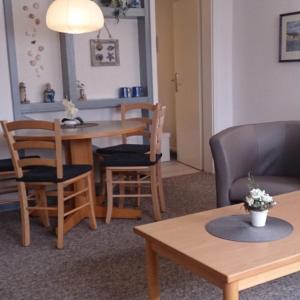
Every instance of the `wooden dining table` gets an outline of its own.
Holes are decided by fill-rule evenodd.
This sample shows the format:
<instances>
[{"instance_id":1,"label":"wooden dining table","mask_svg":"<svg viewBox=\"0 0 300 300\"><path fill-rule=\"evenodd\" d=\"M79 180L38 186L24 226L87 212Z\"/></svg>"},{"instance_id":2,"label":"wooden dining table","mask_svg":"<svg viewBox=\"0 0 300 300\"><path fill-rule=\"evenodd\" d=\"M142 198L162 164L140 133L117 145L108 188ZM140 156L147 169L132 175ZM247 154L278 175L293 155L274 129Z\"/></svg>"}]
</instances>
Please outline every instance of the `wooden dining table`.
<instances>
[{"instance_id":1,"label":"wooden dining table","mask_svg":"<svg viewBox=\"0 0 300 300\"><path fill-rule=\"evenodd\" d=\"M142 121L136 120L128 120L120 121L115 120L111 121L92 121L76 127L70 127L62 126L61 134L65 152L66 162L72 164L90 164L94 169L93 148L92 140L95 138L120 136L124 134L134 134L134 133L144 129L145 125ZM65 233L88 216L88 211L80 210L65 218L64 231ZM141 218L141 212L139 209L123 208L114 207L112 215L113 218ZM33 141L47 138L47 132L43 131L29 130L24 131L19 138L25 137ZM95 212L97 218L104 218L106 215L106 207L102 205L96 195L96 191L94 187L93 196L94 194ZM75 199L75 206L80 205L83 201L82 196ZM99 198L104 197L101 194Z\"/></svg>"}]
</instances>

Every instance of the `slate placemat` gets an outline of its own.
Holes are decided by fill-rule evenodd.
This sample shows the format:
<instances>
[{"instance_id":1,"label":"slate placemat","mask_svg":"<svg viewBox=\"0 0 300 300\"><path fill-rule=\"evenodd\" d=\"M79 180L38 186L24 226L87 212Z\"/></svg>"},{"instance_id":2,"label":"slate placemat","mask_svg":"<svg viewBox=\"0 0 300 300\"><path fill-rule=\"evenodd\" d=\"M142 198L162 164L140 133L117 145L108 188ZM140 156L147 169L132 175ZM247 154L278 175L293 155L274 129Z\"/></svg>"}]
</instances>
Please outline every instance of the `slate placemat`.
<instances>
[{"instance_id":1,"label":"slate placemat","mask_svg":"<svg viewBox=\"0 0 300 300\"><path fill-rule=\"evenodd\" d=\"M286 221L278 218L268 216L266 224L264 227L255 227L251 225L250 215L233 215L231 216L223 217L213 220L206 224L205 229L211 234L217 237L227 240L243 242L267 242L282 239L286 237L293 232L293 226Z\"/></svg>"},{"instance_id":2,"label":"slate placemat","mask_svg":"<svg viewBox=\"0 0 300 300\"><path fill-rule=\"evenodd\" d=\"M63 129L78 128L92 127L95 126L99 125L96 123L90 122L86 122L82 124L78 124L71 126L72 125L68 125L62 124L61 127Z\"/></svg>"}]
</instances>

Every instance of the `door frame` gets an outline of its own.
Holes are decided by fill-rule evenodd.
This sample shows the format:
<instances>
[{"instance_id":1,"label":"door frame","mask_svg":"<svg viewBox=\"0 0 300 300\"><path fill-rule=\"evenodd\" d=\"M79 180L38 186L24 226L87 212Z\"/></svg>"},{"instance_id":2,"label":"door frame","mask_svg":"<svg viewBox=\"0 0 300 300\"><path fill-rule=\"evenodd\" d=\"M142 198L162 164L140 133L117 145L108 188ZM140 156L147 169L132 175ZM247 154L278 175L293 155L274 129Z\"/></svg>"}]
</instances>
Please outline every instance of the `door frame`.
<instances>
[{"instance_id":1,"label":"door frame","mask_svg":"<svg viewBox=\"0 0 300 300\"><path fill-rule=\"evenodd\" d=\"M213 0L200 0L200 14L201 46L202 48L200 60L200 65L202 89L202 144L203 152L202 150L203 171L211 173L214 172L212 156L209 144L209 140L212 135L214 130L213 125L213 85L214 87L213 78ZM150 1L151 27L151 40L152 50L151 52L153 64L153 80L154 102L158 102L158 92L157 69L156 36L155 1ZM155 0L160 1L162 0Z\"/></svg>"}]
</instances>

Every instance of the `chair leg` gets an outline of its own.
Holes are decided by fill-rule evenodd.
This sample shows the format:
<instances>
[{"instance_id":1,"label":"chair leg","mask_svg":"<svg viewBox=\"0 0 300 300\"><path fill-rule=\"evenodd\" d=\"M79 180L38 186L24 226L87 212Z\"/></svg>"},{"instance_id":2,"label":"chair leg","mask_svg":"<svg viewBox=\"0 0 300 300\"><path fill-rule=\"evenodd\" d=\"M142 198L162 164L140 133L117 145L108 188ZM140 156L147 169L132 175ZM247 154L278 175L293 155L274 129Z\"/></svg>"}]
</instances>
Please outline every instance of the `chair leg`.
<instances>
[{"instance_id":1,"label":"chair leg","mask_svg":"<svg viewBox=\"0 0 300 300\"><path fill-rule=\"evenodd\" d=\"M100 197L101 200L99 204L103 204L106 193L106 186L105 173L105 169L100 166L99 168L100 176L100 182L101 186L100 195L103 197Z\"/></svg>"},{"instance_id":2,"label":"chair leg","mask_svg":"<svg viewBox=\"0 0 300 300\"><path fill-rule=\"evenodd\" d=\"M120 183L119 186L119 193L123 195L125 195L125 185L124 183ZM123 197L119 198L119 208L124 208L125 198L126 197ZM121 175L120 178L120 180L124 181L125 179L125 175Z\"/></svg>"},{"instance_id":3,"label":"chair leg","mask_svg":"<svg viewBox=\"0 0 300 300\"><path fill-rule=\"evenodd\" d=\"M137 187L137 193L139 196L137 198L137 207L140 208L141 204L141 196L140 198L141 192L141 186L140 179L141 181L141 176L138 172L137 174L137 182L138 180Z\"/></svg>"},{"instance_id":4,"label":"chair leg","mask_svg":"<svg viewBox=\"0 0 300 300\"><path fill-rule=\"evenodd\" d=\"M47 197L46 193L45 188L41 187L36 191L37 203L38 205L44 208L47 208ZM44 210L39 212L40 217L42 224L46 227L50 227L49 214L47 210Z\"/></svg>"},{"instance_id":5,"label":"chair leg","mask_svg":"<svg viewBox=\"0 0 300 300\"><path fill-rule=\"evenodd\" d=\"M86 195L90 205L89 222L90 228L95 230L96 228L97 230L97 225L95 216L94 203L93 195L92 190L92 185L91 174L88 174L87 179L88 186L88 190L87 195Z\"/></svg>"},{"instance_id":6,"label":"chair leg","mask_svg":"<svg viewBox=\"0 0 300 300\"><path fill-rule=\"evenodd\" d=\"M57 248L59 249L63 249L64 245L64 188L63 184L59 183L57 185L57 212L58 216L57 235Z\"/></svg>"},{"instance_id":7,"label":"chair leg","mask_svg":"<svg viewBox=\"0 0 300 300\"><path fill-rule=\"evenodd\" d=\"M112 170L108 168L106 170L106 175L107 193L107 206L106 219L106 223L109 224L112 216L113 202L113 193L112 174Z\"/></svg>"},{"instance_id":8,"label":"chair leg","mask_svg":"<svg viewBox=\"0 0 300 300\"><path fill-rule=\"evenodd\" d=\"M18 183L18 191L20 199L21 222L22 224L22 245L25 246L29 246L30 244L30 224L28 207L27 194L25 185L23 182L19 182L21 183Z\"/></svg>"},{"instance_id":9,"label":"chair leg","mask_svg":"<svg viewBox=\"0 0 300 300\"><path fill-rule=\"evenodd\" d=\"M164 194L163 187L162 175L161 168L161 164L159 161L156 165L157 172L158 190L160 206L161 212L166 212L166 206Z\"/></svg>"},{"instance_id":10,"label":"chair leg","mask_svg":"<svg viewBox=\"0 0 300 300\"><path fill-rule=\"evenodd\" d=\"M157 221L161 219L159 202L158 198L157 187L157 177L156 166L154 165L150 167L151 184L152 202L154 215L154 219Z\"/></svg>"}]
</instances>

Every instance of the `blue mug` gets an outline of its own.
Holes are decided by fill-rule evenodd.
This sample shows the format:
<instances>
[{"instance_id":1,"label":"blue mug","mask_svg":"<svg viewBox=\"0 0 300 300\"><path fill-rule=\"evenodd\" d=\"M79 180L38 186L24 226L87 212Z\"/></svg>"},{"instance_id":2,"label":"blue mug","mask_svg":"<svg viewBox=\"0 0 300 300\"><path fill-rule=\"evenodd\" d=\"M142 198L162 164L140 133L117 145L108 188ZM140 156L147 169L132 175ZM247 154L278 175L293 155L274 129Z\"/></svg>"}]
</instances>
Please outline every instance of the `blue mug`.
<instances>
[{"instance_id":1,"label":"blue mug","mask_svg":"<svg viewBox=\"0 0 300 300\"><path fill-rule=\"evenodd\" d=\"M130 7L135 8L141 8L141 0L131 0L130 5Z\"/></svg>"},{"instance_id":2,"label":"blue mug","mask_svg":"<svg viewBox=\"0 0 300 300\"><path fill-rule=\"evenodd\" d=\"M140 86L135 86L137 87L132 87L132 97L142 97L143 95L143 88Z\"/></svg>"},{"instance_id":3,"label":"blue mug","mask_svg":"<svg viewBox=\"0 0 300 300\"><path fill-rule=\"evenodd\" d=\"M128 87L121 87L119 90L119 94L120 98L128 98L130 97L131 89Z\"/></svg>"}]
</instances>

